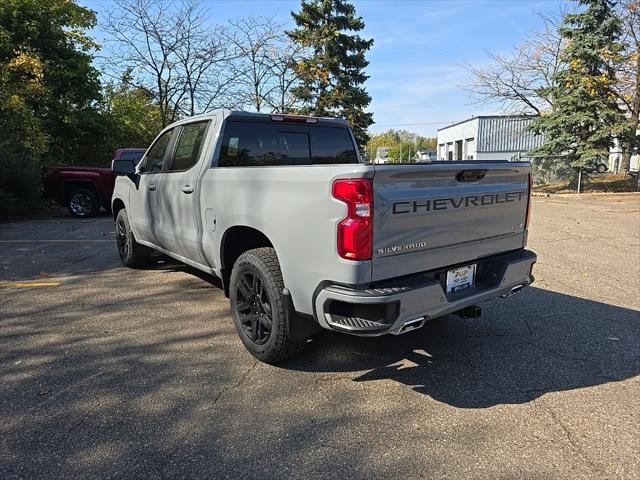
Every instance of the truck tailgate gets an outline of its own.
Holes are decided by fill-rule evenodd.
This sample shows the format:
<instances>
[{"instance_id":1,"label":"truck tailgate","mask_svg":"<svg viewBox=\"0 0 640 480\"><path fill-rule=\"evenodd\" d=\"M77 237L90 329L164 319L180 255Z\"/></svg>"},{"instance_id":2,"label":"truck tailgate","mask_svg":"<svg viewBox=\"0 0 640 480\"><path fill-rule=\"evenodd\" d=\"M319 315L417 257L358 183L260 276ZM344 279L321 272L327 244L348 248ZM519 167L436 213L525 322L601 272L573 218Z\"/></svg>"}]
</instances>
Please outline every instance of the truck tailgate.
<instances>
[{"instance_id":1,"label":"truck tailgate","mask_svg":"<svg viewBox=\"0 0 640 480\"><path fill-rule=\"evenodd\" d=\"M376 165L373 181L374 201L372 282L380 280L463 263L498 253L521 248L526 244L525 224L529 199L529 181L530 165L526 163L471 161L400 165Z\"/></svg>"}]
</instances>

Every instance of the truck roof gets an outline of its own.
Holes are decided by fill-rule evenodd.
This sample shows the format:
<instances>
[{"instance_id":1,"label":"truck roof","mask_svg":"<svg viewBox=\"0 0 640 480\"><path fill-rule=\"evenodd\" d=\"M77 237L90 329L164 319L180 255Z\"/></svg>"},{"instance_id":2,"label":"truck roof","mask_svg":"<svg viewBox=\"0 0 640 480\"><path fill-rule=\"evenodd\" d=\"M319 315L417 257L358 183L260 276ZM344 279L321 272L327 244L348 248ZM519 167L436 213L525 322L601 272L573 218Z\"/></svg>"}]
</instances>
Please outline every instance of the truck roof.
<instances>
[{"instance_id":1,"label":"truck roof","mask_svg":"<svg viewBox=\"0 0 640 480\"><path fill-rule=\"evenodd\" d=\"M254 119L262 121L285 121L298 122L321 125L333 124L334 125L338 124L346 127L348 125L347 121L341 118L322 117L312 116L301 116L292 114L276 113L266 113L250 112L237 110L219 109L203 114L197 115L179 120L169 125L164 129L199 120L209 120L218 117L225 119L229 117L236 119L244 119L249 120Z\"/></svg>"}]
</instances>

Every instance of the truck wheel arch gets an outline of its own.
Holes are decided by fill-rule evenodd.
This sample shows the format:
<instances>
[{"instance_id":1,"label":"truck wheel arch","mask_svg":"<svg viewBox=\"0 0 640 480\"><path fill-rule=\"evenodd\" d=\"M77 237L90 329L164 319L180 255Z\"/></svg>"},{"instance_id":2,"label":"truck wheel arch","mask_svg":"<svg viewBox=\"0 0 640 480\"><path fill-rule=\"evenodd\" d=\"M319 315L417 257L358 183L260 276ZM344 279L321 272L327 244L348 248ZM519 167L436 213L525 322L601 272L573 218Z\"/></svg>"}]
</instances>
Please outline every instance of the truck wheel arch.
<instances>
[{"instance_id":1,"label":"truck wheel arch","mask_svg":"<svg viewBox=\"0 0 640 480\"><path fill-rule=\"evenodd\" d=\"M85 188L94 191L98 200L98 204L101 205L102 203L102 199L100 195L99 189L97 188L95 183L89 180L69 180L64 183L64 196L63 201L67 201L68 196L76 189L81 188Z\"/></svg>"},{"instance_id":2,"label":"truck wheel arch","mask_svg":"<svg viewBox=\"0 0 640 480\"><path fill-rule=\"evenodd\" d=\"M267 247L274 248L273 244L265 234L259 230L255 228L247 226L236 225L227 229L223 234L220 245L220 251L221 273L225 295L229 297L229 282L234 263L241 254L249 250L262 247Z\"/></svg>"},{"instance_id":3,"label":"truck wheel arch","mask_svg":"<svg viewBox=\"0 0 640 480\"><path fill-rule=\"evenodd\" d=\"M125 208L125 204L124 203L121 199L117 198L113 200L111 211L111 212L114 219L114 222L117 217L119 211Z\"/></svg>"}]
</instances>

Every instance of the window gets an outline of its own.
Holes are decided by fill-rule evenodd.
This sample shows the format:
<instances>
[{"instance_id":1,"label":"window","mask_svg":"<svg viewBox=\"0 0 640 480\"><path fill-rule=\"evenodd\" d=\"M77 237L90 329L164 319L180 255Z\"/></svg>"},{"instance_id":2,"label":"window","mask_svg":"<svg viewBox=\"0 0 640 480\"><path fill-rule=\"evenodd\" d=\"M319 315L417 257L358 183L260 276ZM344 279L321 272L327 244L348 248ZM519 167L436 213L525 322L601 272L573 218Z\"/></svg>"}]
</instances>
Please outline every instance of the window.
<instances>
[{"instance_id":1,"label":"window","mask_svg":"<svg viewBox=\"0 0 640 480\"><path fill-rule=\"evenodd\" d=\"M307 165L310 163L309 154L309 135L305 132L296 132L278 131L277 133L279 150L280 152L280 160L279 164L284 165Z\"/></svg>"},{"instance_id":2,"label":"window","mask_svg":"<svg viewBox=\"0 0 640 480\"><path fill-rule=\"evenodd\" d=\"M339 163L357 163L356 151L348 129L342 128L286 124L277 124L265 122L246 122L230 120L226 122L220 156L219 166L225 167L234 166L256 166L301 165Z\"/></svg>"},{"instance_id":3,"label":"window","mask_svg":"<svg viewBox=\"0 0 640 480\"><path fill-rule=\"evenodd\" d=\"M278 137L277 126L265 123L233 122L226 122L223 143L221 149L220 166L267 166L280 164L280 144L285 142Z\"/></svg>"},{"instance_id":4,"label":"window","mask_svg":"<svg viewBox=\"0 0 640 480\"><path fill-rule=\"evenodd\" d=\"M178 171L187 170L197 163L203 145L208 122L199 122L183 126L179 139L176 146L174 158L171 167L171 171Z\"/></svg>"},{"instance_id":5,"label":"window","mask_svg":"<svg viewBox=\"0 0 640 480\"><path fill-rule=\"evenodd\" d=\"M357 163L357 156L349 130L345 128L323 127L311 127L311 145L312 163L317 164L334 164Z\"/></svg>"},{"instance_id":6,"label":"window","mask_svg":"<svg viewBox=\"0 0 640 480\"><path fill-rule=\"evenodd\" d=\"M166 151L172 137L173 130L169 130L161 135L153 145L146 156L143 172L149 173L153 173L161 171L164 169L164 163Z\"/></svg>"}]
</instances>

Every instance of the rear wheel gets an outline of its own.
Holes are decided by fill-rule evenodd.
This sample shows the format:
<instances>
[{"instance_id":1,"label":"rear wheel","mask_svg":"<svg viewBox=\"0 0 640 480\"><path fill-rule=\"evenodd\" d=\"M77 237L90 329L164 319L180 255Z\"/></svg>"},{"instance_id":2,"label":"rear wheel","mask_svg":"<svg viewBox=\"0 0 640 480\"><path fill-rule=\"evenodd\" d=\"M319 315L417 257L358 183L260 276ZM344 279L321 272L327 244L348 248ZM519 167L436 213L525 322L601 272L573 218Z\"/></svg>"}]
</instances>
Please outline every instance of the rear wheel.
<instances>
[{"instance_id":1,"label":"rear wheel","mask_svg":"<svg viewBox=\"0 0 640 480\"><path fill-rule=\"evenodd\" d=\"M84 218L94 216L98 213L100 207L97 194L94 190L87 188L78 188L71 191L67 196L66 205L69 212L75 217Z\"/></svg>"},{"instance_id":2,"label":"rear wheel","mask_svg":"<svg viewBox=\"0 0 640 480\"><path fill-rule=\"evenodd\" d=\"M306 339L294 342L288 338L286 327L283 293L284 286L278 260L274 249L265 247L247 251L240 256L235 263L230 278L230 296L231 310L236 330L247 350L256 358L267 363L277 363L300 352L306 344Z\"/></svg>"},{"instance_id":3,"label":"rear wheel","mask_svg":"<svg viewBox=\"0 0 640 480\"><path fill-rule=\"evenodd\" d=\"M123 207L118 213L116 219L116 235L118 251L121 260L124 266L132 268L144 266L150 263L150 257L153 250L145 246L141 245L136 241L130 226L126 211Z\"/></svg>"},{"instance_id":4,"label":"rear wheel","mask_svg":"<svg viewBox=\"0 0 640 480\"><path fill-rule=\"evenodd\" d=\"M604 173L608 170L608 166L605 164L599 164L597 169L599 173Z\"/></svg>"}]
</instances>

